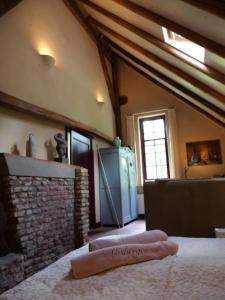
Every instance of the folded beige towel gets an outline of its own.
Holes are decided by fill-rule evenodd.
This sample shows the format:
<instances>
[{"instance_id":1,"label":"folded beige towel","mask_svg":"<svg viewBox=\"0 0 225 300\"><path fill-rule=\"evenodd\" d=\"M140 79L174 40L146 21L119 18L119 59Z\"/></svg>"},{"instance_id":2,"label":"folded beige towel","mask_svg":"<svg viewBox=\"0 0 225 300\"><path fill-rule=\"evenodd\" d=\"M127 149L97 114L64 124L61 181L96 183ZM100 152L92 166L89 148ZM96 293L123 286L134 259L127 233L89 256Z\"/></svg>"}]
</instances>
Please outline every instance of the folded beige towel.
<instances>
[{"instance_id":1,"label":"folded beige towel","mask_svg":"<svg viewBox=\"0 0 225 300\"><path fill-rule=\"evenodd\" d=\"M169 255L173 255L177 253L178 247L176 243L169 241L159 241L154 243L144 244L136 244L122 245L114 247L110 247L98 250L75 258L71 260L72 271L75 279L79 279L100 273L101 272L117 267L136 263L143 262L149 260L157 259L161 259Z\"/></svg>"},{"instance_id":2,"label":"folded beige towel","mask_svg":"<svg viewBox=\"0 0 225 300\"><path fill-rule=\"evenodd\" d=\"M132 244L144 244L159 241L163 241L167 240L168 237L166 233L160 230L150 230L152 231L147 231L139 234L131 235L125 237L121 237L116 239L107 239L107 238L95 240L89 243L89 251L93 251L104 248L121 245Z\"/></svg>"}]
</instances>

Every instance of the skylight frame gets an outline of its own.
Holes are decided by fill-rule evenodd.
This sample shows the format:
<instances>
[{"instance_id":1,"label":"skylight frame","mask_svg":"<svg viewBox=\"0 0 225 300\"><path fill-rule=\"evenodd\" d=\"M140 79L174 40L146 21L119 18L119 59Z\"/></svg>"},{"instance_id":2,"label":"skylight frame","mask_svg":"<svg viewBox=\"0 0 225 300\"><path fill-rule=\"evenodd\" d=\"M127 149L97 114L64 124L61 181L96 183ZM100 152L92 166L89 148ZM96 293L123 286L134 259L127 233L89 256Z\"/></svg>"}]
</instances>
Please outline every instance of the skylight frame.
<instances>
[{"instance_id":1,"label":"skylight frame","mask_svg":"<svg viewBox=\"0 0 225 300\"><path fill-rule=\"evenodd\" d=\"M205 63L205 48L193 42L174 32L167 29L168 28L162 27L162 29L164 40L166 43L181 51L185 54L194 59L201 62L201 63Z\"/></svg>"}]
</instances>

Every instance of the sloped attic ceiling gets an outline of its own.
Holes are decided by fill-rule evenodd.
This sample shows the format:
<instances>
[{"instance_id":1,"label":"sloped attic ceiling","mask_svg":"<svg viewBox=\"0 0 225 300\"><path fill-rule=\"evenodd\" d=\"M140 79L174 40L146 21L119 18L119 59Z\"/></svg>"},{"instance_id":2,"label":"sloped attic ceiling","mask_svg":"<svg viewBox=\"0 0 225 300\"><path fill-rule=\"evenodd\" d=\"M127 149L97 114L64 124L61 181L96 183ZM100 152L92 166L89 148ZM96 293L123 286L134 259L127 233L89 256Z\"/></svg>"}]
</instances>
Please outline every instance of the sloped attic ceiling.
<instances>
[{"instance_id":1,"label":"sloped attic ceiling","mask_svg":"<svg viewBox=\"0 0 225 300\"><path fill-rule=\"evenodd\" d=\"M225 15L225 2L221 0L210 1L206 0L195 1L191 0L172 0L168 1L162 0L66 0L72 5L77 3L86 21L87 26L94 28L101 33L100 39L115 53L117 57L125 62L152 81L157 83L173 93L181 100L191 105L223 126L225 126ZM205 49L205 61L201 62L195 59L165 42L162 27L174 32L180 36L198 44Z\"/></svg>"}]
</instances>

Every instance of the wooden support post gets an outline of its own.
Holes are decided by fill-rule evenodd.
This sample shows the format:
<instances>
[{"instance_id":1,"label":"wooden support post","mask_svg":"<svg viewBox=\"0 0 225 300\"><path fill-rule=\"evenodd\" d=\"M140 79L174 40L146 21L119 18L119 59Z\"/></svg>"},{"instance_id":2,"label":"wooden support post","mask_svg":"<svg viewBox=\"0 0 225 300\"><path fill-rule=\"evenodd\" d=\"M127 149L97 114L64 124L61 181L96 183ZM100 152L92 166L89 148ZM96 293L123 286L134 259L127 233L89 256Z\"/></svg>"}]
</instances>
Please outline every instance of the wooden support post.
<instances>
[{"instance_id":1,"label":"wooden support post","mask_svg":"<svg viewBox=\"0 0 225 300\"><path fill-rule=\"evenodd\" d=\"M121 127L121 117L120 108L118 100L118 97L116 96L114 88L109 75L106 60L104 54L104 45L102 41L99 41L98 45L98 49L103 71L108 89L114 112L115 116L116 126L116 135L121 137L122 130Z\"/></svg>"}]
</instances>

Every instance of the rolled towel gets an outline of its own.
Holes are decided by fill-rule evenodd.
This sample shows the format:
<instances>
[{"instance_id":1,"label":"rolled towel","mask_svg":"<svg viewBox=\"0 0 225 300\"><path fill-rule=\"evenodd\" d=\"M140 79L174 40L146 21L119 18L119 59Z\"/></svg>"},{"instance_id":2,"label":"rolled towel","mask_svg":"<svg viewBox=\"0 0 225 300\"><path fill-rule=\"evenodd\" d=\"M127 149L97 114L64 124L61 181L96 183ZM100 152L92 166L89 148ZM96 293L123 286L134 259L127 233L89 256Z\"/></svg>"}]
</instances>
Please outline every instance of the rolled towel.
<instances>
[{"instance_id":1,"label":"rolled towel","mask_svg":"<svg viewBox=\"0 0 225 300\"><path fill-rule=\"evenodd\" d=\"M117 238L113 239L107 239L107 238L95 240L89 243L89 251L93 251L104 248L121 245L132 244L143 244L150 243L158 241L166 241L168 237L166 233L160 230L150 230L152 231L147 231L139 234L131 235L124 237Z\"/></svg>"},{"instance_id":2,"label":"rolled towel","mask_svg":"<svg viewBox=\"0 0 225 300\"><path fill-rule=\"evenodd\" d=\"M72 271L75 279L79 279L94 275L99 273L116 267L143 262L149 260L157 259L161 259L169 255L173 255L177 253L178 249L178 245L176 243L169 241L159 241L154 243L144 244L136 244L122 245L114 247L110 247L98 250L75 258L71 260Z\"/></svg>"}]
</instances>

